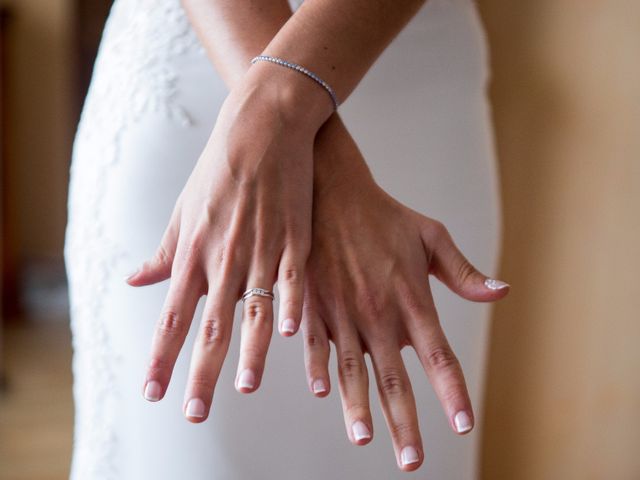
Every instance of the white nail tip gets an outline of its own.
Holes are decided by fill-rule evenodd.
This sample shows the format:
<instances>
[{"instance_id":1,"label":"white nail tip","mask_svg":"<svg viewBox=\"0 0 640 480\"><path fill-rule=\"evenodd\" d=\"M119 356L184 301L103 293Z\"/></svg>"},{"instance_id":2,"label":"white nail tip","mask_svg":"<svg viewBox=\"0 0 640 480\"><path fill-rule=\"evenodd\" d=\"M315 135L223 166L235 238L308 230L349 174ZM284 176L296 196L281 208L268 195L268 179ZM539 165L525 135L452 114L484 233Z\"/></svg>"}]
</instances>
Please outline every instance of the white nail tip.
<instances>
[{"instance_id":1,"label":"white nail tip","mask_svg":"<svg viewBox=\"0 0 640 480\"><path fill-rule=\"evenodd\" d=\"M353 435L355 440L358 441L371 438L371 434L368 427L361 421L357 421L352 425L352 429Z\"/></svg>"},{"instance_id":2,"label":"white nail tip","mask_svg":"<svg viewBox=\"0 0 640 480\"><path fill-rule=\"evenodd\" d=\"M158 381L151 381L147 383L144 392L144 396L146 400L151 401L157 401L160 399L161 391L161 387Z\"/></svg>"},{"instance_id":3,"label":"white nail tip","mask_svg":"<svg viewBox=\"0 0 640 480\"><path fill-rule=\"evenodd\" d=\"M484 285L491 290L498 290L506 288L510 286L508 283L498 280L489 278L485 280Z\"/></svg>"},{"instance_id":4,"label":"white nail tip","mask_svg":"<svg viewBox=\"0 0 640 480\"><path fill-rule=\"evenodd\" d=\"M281 328L283 333L294 333L295 331L296 324L295 323L292 319L287 319L282 322L282 326Z\"/></svg>"},{"instance_id":5,"label":"white nail tip","mask_svg":"<svg viewBox=\"0 0 640 480\"><path fill-rule=\"evenodd\" d=\"M456 414L454 418L454 422L456 429L457 433L464 433L472 429L472 424L470 416L464 411L461 411Z\"/></svg>"},{"instance_id":6,"label":"white nail tip","mask_svg":"<svg viewBox=\"0 0 640 480\"><path fill-rule=\"evenodd\" d=\"M419 456L417 451L414 447L408 446L403 449L401 453L401 461L403 466L409 465L415 463L419 461Z\"/></svg>"},{"instance_id":7,"label":"white nail tip","mask_svg":"<svg viewBox=\"0 0 640 480\"><path fill-rule=\"evenodd\" d=\"M239 375L237 384L238 388L252 389L255 384L255 376L251 370L243 370Z\"/></svg>"},{"instance_id":8,"label":"white nail tip","mask_svg":"<svg viewBox=\"0 0 640 480\"><path fill-rule=\"evenodd\" d=\"M323 380L319 379L318 379L313 382L313 392L316 394L326 392L326 387Z\"/></svg>"},{"instance_id":9,"label":"white nail tip","mask_svg":"<svg viewBox=\"0 0 640 480\"><path fill-rule=\"evenodd\" d=\"M197 398L193 398L188 402L186 410L186 415L189 417L200 418L204 417L205 413L205 404L201 399Z\"/></svg>"}]
</instances>

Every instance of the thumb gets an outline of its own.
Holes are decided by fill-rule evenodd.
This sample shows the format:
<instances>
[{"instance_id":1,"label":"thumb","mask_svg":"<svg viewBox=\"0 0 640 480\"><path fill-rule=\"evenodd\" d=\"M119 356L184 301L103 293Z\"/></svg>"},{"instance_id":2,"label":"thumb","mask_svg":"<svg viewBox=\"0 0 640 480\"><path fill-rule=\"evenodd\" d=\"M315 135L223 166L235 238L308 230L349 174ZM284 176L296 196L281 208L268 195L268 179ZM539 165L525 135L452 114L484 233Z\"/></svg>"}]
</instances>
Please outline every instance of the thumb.
<instances>
[{"instance_id":1,"label":"thumb","mask_svg":"<svg viewBox=\"0 0 640 480\"><path fill-rule=\"evenodd\" d=\"M431 257L430 271L451 290L460 296L471 301L487 302L499 300L507 295L510 289L510 285L503 281L491 278L480 272L459 250L445 226L439 222L430 220L422 232L423 242L427 253L431 252Z\"/></svg>"},{"instance_id":2,"label":"thumb","mask_svg":"<svg viewBox=\"0 0 640 480\"><path fill-rule=\"evenodd\" d=\"M144 262L140 268L126 278L126 282L132 286L142 286L151 285L165 280L170 277L178 239L178 233L177 222L171 222L164 234L160 244L152 258Z\"/></svg>"}]
</instances>

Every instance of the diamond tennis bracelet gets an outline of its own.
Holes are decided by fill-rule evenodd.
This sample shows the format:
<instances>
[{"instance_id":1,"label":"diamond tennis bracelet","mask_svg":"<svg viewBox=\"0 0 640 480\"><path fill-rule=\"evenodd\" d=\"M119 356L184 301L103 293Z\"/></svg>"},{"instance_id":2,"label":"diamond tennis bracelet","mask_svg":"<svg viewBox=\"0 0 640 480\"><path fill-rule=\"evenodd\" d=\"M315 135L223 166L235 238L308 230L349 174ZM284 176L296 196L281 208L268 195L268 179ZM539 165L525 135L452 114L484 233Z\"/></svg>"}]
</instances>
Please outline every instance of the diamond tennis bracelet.
<instances>
[{"instance_id":1,"label":"diamond tennis bracelet","mask_svg":"<svg viewBox=\"0 0 640 480\"><path fill-rule=\"evenodd\" d=\"M329 84L320 78L314 73L302 66L285 60L280 58L266 55L261 55L254 57L251 61L251 65L259 61L267 61L293 69L306 75L322 86L329 94L334 105L334 110L337 111L339 104L336 94Z\"/></svg>"}]
</instances>

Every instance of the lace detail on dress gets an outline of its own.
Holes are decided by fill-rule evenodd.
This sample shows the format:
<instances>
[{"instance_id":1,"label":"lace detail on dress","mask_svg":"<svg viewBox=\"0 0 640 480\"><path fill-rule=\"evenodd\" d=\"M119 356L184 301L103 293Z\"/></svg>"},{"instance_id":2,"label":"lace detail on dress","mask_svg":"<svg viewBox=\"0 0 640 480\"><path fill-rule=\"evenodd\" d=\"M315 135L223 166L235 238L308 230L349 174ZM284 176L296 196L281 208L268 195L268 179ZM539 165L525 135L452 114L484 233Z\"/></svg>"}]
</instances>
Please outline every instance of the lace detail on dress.
<instances>
[{"instance_id":1,"label":"lace detail on dress","mask_svg":"<svg viewBox=\"0 0 640 480\"><path fill-rule=\"evenodd\" d=\"M178 0L116 0L106 24L90 88L85 102L74 145L68 205L69 218L65 241L65 257L70 287L71 327L73 334L73 360L75 411L74 449L71 478L75 480L114 480L122 478L117 466L116 400L119 394L116 374L122 356L113 347L109 337L102 299L114 281L122 281L115 269L126 256L126 247L118 244L104 227L102 206L111 167L119 160L121 136L126 129L149 113L160 114L186 128L193 123L189 114L176 100L179 74L172 60L185 55L204 55L203 50L191 28Z\"/></svg>"}]
</instances>

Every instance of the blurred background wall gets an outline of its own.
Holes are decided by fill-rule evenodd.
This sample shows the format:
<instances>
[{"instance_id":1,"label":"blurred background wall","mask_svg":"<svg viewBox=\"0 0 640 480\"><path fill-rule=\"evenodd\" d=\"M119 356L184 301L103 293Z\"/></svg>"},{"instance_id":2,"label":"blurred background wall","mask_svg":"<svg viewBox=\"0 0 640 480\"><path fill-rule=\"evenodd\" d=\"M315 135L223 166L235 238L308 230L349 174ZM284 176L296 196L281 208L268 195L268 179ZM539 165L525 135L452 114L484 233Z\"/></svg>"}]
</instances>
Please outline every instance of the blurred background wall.
<instances>
[{"instance_id":1,"label":"blurred background wall","mask_svg":"<svg viewBox=\"0 0 640 480\"><path fill-rule=\"evenodd\" d=\"M575 0L478 0L492 50L493 85L491 90L503 189L505 232L501 277L513 284L512 292L495 310L484 417L482 478L489 480L591 479L636 480L640 478L640 347L639 299L640 233L640 3L636 0L579 1ZM10 8L1 46L6 51L2 103L7 121L3 126L3 225L4 273L9 256L22 290L31 265L54 265L53 283L59 280L65 216L66 188L71 140L107 0L0 0L0 6ZM36 468L29 455L39 451L47 461L40 473L12 471L10 478L66 478L67 460L53 460L69 452L71 436L67 332L62 335L47 330L34 347L32 330L12 328L8 367L51 368L39 377L26 375L29 384L19 382L24 376L12 371L14 397L0 398L0 466L22 461ZM62 416L46 408L52 403L34 403L30 398L44 387L50 397L65 403ZM53 347L65 342L60 362L49 362L29 351L45 352L50 360ZM67 393L53 398L55 386ZM42 410L44 419L27 412ZM24 442L11 434L23 431ZM37 433L45 427L50 434Z\"/></svg>"},{"instance_id":2,"label":"blurred background wall","mask_svg":"<svg viewBox=\"0 0 640 480\"><path fill-rule=\"evenodd\" d=\"M73 407L71 393L71 352L62 250L66 217L66 197L69 161L73 134L109 0L0 0L0 137L2 141L0 152L0 271L1 308L0 323L0 480L60 480L68 478L72 436Z\"/></svg>"},{"instance_id":3,"label":"blurred background wall","mask_svg":"<svg viewBox=\"0 0 640 480\"><path fill-rule=\"evenodd\" d=\"M3 315L14 319L22 315L24 308L34 307L46 310L46 305L27 305L40 297L53 301L55 285L64 274L61 253L64 239L68 170L73 134L89 79L96 48L110 0L0 0L2 19L2 137L2 251ZM37 290L39 295L29 295L30 288Z\"/></svg>"},{"instance_id":4,"label":"blurred background wall","mask_svg":"<svg viewBox=\"0 0 640 480\"><path fill-rule=\"evenodd\" d=\"M22 259L59 257L62 244L65 215L65 203L67 172L74 107L72 92L74 70L72 61L74 52L70 42L73 32L70 0L3 0L2 4L9 12L5 42L7 64L6 75L6 106L8 117L5 155L9 166L9 177L4 185L10 187L9 201L14 230L15 245Z\"/></svg>"},{"instance_id":5,"label":"blurred background wall","mask_svg":"<svg viewBox=\"0 0 640 480\"><path fill-rule=\"evenodd\" d=\"M579 1L571 0L479 0L492 48L494 121L502 175L505 229L502 276L513 284L513 291L495 310L486 403L483 458L483 479L613 479L640 480L640 256L640 3L636 0Z\"/></svg>"}]
</instances>

